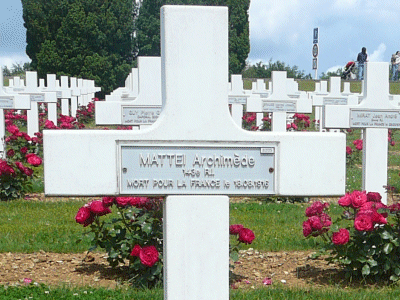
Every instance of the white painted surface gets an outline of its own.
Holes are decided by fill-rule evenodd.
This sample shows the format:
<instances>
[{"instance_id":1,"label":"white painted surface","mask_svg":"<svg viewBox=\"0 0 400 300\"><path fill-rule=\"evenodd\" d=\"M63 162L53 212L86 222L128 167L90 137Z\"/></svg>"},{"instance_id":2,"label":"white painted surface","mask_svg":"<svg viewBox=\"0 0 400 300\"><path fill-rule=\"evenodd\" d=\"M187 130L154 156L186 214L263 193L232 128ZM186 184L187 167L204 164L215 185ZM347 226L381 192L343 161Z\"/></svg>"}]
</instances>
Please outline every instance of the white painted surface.
<instances>
[{"instance_id":1,"label":"white painted surface","mask_svg":"<svg viewBox=\"0 0 400 300\"><path fill-rule=\"evenodd\" d=\"M229 299L229 198L225 196L168 196L164 203L164 262L166 266L164 270L164 299L172 300L185 299L196 300L213 299Z\"/></svg>"}]
</instances>

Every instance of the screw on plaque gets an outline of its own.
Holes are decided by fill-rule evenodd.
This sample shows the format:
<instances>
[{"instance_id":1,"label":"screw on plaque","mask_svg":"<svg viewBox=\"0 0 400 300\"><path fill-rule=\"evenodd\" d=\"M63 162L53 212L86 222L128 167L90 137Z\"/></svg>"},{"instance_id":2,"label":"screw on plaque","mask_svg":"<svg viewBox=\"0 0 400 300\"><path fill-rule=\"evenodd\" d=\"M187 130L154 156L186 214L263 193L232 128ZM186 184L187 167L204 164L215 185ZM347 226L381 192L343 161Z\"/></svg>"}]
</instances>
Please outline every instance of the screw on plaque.
<instances>
[{"instance_id":1,"label":"screw on plaque","mask_svg":"<svg viewBox=\"0 0 400 300\"><path fill-rule=\"evenodd\" d=\"M123 173L127 173L127 168L124 168L122 169Z\"/></svg>"},{"instance_id":2,"label":"screw on plaque","mask_svg":"<svg viewBox=\"0 0 400 300\"><path fill-rule=\"evenodd\" d=\"M272 173L274 172L274 168L270 167L272 168L269 168L269 172Z\"/></svg>"}]
</instances>

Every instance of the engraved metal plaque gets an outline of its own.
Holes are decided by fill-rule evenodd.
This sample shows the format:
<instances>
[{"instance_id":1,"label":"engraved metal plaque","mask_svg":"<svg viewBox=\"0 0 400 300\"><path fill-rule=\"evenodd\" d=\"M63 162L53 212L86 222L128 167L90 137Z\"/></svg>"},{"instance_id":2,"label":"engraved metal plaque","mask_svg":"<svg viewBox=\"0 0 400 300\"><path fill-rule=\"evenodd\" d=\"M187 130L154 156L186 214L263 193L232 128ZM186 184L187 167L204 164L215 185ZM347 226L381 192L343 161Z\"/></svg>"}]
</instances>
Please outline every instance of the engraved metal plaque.
<instances>
[{"instance_id":1,"label":"engraved metal plaque","mask_svg":"<svg viewBox=\"0 0 400 300\"><path fill-rule=\"evenodd\" d=\"M131 195L185 195L190 194L235 195L268 195L275 194L275 144L266 144L265 146L243 147L226 146L222 145L214 146L185 146L137 145L120 144L119 149L119 188L120 194Z\"/></svg>"},{"instance_id":2,"label":"engraved metal plaque","mask_svg":"<svg viewBox=\"0 0 400 300\"><path fill-rule=\"evenodd\" d=\"M14 108L14 97L0 97L0 109L10 109Z\"/></svg>"},{"instance_id":3,"label":"engraved metal plaque","mask_svg":"<svg viewBox=\"0 0 400 300\"><path fill-rule=\"evenodd\" d=\"M43 102L45 101L44 94L30 94L30 101L35 102Z\"/></svg>"},{"instance_id":4,"label":"engraved metal plaque","mask_svg":"<svg viewBox=\"0 0 400 300\"><path fill-rule=\"evenodd\" d=\"M153 124L157 119L161 112L161 106L148 107L128 106L122 106L122 125L140 125Z\"/></svg>"},{"instance_id":5,"label":"engraved metal plaque","mask_svg":"<svg viewBox=\"0 0 400 300\"><path fill-rule=\"evenodd\" d=\"M348 103L348 99L346 98L332 98L324 97L323 100L323 104L326 105L347 105Z\"/></svg>"},{"instance_id":6,"label":"engraved metal plaque","mask_svg":"<svg viewBox=\"0 0 400 300\"><path fill-rule=\"evenodd\" d=\"M247 97L229 97L228 99L228 103L231 104L241 104L246 105L247 103Z\"/></svg>"},{"instance_id":7,"label":"engraved metal plaque","mask_svg":"<svg viewBox=\"0 0 400 300\"><path fill-rule=\"evenodd\" d=\"M386 110L368 110L350 109L350 127L357 128L400 128L400 111Z\"/></svg>"},{"instance_id":8,"label":"engraved metal plaque","mask_svg":"<svg viewBox=\"0 0 400 300\"><path fill-rule=\"evenodd\" d=\"M278 112L282 111L291 112L296 112L296 102L294 101L269 101L263 100L262 103L262 111L265 112Z\"/></svg>"}]
</instances>

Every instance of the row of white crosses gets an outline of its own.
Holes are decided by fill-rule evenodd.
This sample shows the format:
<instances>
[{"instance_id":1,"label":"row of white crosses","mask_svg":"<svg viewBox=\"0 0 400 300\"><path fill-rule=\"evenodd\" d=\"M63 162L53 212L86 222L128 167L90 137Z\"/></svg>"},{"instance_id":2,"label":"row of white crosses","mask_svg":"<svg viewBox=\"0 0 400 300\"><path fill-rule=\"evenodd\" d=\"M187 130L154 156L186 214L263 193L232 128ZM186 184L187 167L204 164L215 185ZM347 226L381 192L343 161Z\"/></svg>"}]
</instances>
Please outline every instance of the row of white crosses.
<instances>
[{"instance_id":1,"label":"row of white crosses","mask_svg":"<svg viewBox=\"0 0 400 300\"><path fill-rule=\"evenodd\" d=\"M69 196L126 195L166 195L164 203L164 299L229 299L229 195L343 195L345 187L345 134L339 133L248 132L236 126L231 117L227 106L228 56L228 7L192 6L162 6L161 11L161 34L162 92L163 110L155 123L144 130L127 130L44 131L45 191L47 195ZM310 145L320 153L316 156ZM303 170L309 170L306 177Z\"/></svg>"},{"instance_id":2,"label":"row of white crosses","mask_svg":"<svg viewBox=\"0 0 400 300\"><path fill-rule=\"evenodd\" d=\"M61 114L69 116L71 111L71 116L76 117L76 111L80 105L86 106L94 97L96 92L100 92L101 88L95 86L94 80L90 80L79 78L65 76L61 76L58 81L55 74L47 74L46 80L47 82L47 87L45 84L45 79L41 78L38 86L37 73L32 71L26 71L26 87L24 84L24 80L17 77L15 77L9 80L9 86L5 88L6 92L23 93L31 93L56 92L56 98L61 99ZM37 102L41 102L40 100L36 100ZM70 100L72 104L68 104Z\"/></svg>"},{"instance_id":3,"label":"row of white crosses","mask_svg":"<svg viewBox=\"0 0 400 300\"><path fill-rule=\"evenodd\" d=\"M47 119L57 125L57 99L61 98L62 115L69 115L69 101L71 101L71 114L75 118L78 107L79 98L82 106L89 97L94 97L94 93L101 90L94 86L94 81L74 78L70 78L70 87L67 76L61 76L61 85L54 74L47 74L47 85L46 87L44 79L39 79L39 86L38 83L37 72L31 71L26 71L26 82L18 77L15 77L9 80L9 86L3 86L3 75L1 69L0 108L0 135L1 139L0 146L0 156L5 158L5 130L4 109L27 110L27 134L32 136L39 131L39 114L38 103L47 103L48 113Z\"/></svg>"},{"instance_id":4,"label":"row of white crosses","mask_svg":"<svg viewBox=\"0 0 400 300\"><path fill-rule=\"evenodd\" d=\"M107 95L105 101L99 101L95 103L95 119L97 125L131 125L133 129L142 129L149 126L155 122L160 114L162 109L161 86L161 57L138 57L138 69L133 69L132 73L128 76L127 81L124 88L118 89L110 95Z\"/></svg>"},{"instance_id":5,"label":"row of white crosses","mask_svg":"<svg viewBox=\"0 0 400 300\"><path fill-rule=\"evenodd\" d=\"M286 71L273 71L271 78L272 87L271 88L271 92L268 97L264 98L258 97L251 97L247 102L247 112L268 113L272 113L271 131L282 132L286 131L287 117L287 113L312 113L312 103L305 93L299 93L296 95L288 93L287 85L288 81Z\"/></svg>"}]
</instances>

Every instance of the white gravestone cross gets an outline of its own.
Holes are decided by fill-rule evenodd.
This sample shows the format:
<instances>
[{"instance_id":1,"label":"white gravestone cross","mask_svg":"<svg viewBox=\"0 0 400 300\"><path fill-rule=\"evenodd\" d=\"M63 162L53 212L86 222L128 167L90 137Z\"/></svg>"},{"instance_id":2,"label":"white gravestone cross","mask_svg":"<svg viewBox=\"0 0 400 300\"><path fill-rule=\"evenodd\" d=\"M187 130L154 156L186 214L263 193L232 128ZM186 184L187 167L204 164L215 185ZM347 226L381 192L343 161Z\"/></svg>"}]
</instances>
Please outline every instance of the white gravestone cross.
<instances>
[{"instance_id":1,"label":"white gravestone cross","mask_svg":"<svg viewBox=\"0 0 400 300\"><path fill-rule=\"evenodd\" d=\"M388 128L400 128L400 107L390 104L388 64L383 62L367 62L365 68L363 92L364 97L359 105L342 105L338 106L328 105L324 106L324 127L329 128L359 128L364 129L363 140L363 152L362 185L363 190L370 192L379 192L382 196L382 201L387 204L387 195L384 187L387 183L388 141Z\"/></svg>"},{"instance_id":2,"label":"white gravestone cross","mask_svg":"<svg viewBox=\"0 0 400 300\"><path fill-rule=\"evenodd\" d=\"M32 138L36 132L39 132L39 114L38 103L57 103L57 99L56 92L43 92L41 88L38 87L38 83L37 72L33 71L26 71L26 87L23 93L29 95L31 103L31 109L27 111L27 132Z\"/></svg>"},{"instance_id":3,"label":"white gravestone cross","mask_svg":"<svg viewBox=\"0 0 400 300\"><path fill-rule=\"evenodd\" d=\"M162 87L163 110L158 119L152 126L140 131L98 130L62 131L44 130L45 190L46 195L166 195L164 207L164 299L229 299L229 195L264 195L271 194L294 195L343 195L345 183L345 134L249 132L241 129L232 121L227 104L228 96L226 85L228 81L228 8L204 6L164 6L161 11ZM314 154L314 149L320 149L318 156Z\"/></svg>"},{"instance_id":4,"label":"white gravestone cross","mask_svg":"<svg viewBox=\"0 0 400 300\"><path fill-rule=\"evenodd\" d=\"M157 119L161 111L162 106L161 91L161 57L138 57L138 94L136 98L122 98L122 94L111 95L110 97L106 97L106 101L99 101L95 102L95 117L97 125L131 125L135 129L141 129L154 123Z\"/></svg>"},{"instance_id":5,"label":"white gravestone cross","mask_svg":"<svg viewBox=\"0 0 400 300\"><path fill-rule=\"evenodd\" d=\"M341 93L341 77L332 76L329 80L330 80L330 91L327 95L321 94L312 94L313 105L315 108L315 115L321 116L318 118L319 124L324 124L322 110L325 105L358 105L358 95L348 95L350 94L345 95ZM319 131L323 131L323 126L319 126ZM318 110L318 115L317 113Z\"/></svg>"},{"instance_id":6,"label":"white gravestone cross","mask_svg":"<svg viewBox=\"0 0 400 300\"><path fill-rule=\"evenodd\" d=\"M0 158L5 158L6 154L5 149L6 149L5 140L5 124L4 109L25 109L29 110L31 107L30 99L28 95L24 95L15 93L5 93L3 85L3 72L0 66Z\"/></svg>"}]
</instances>

